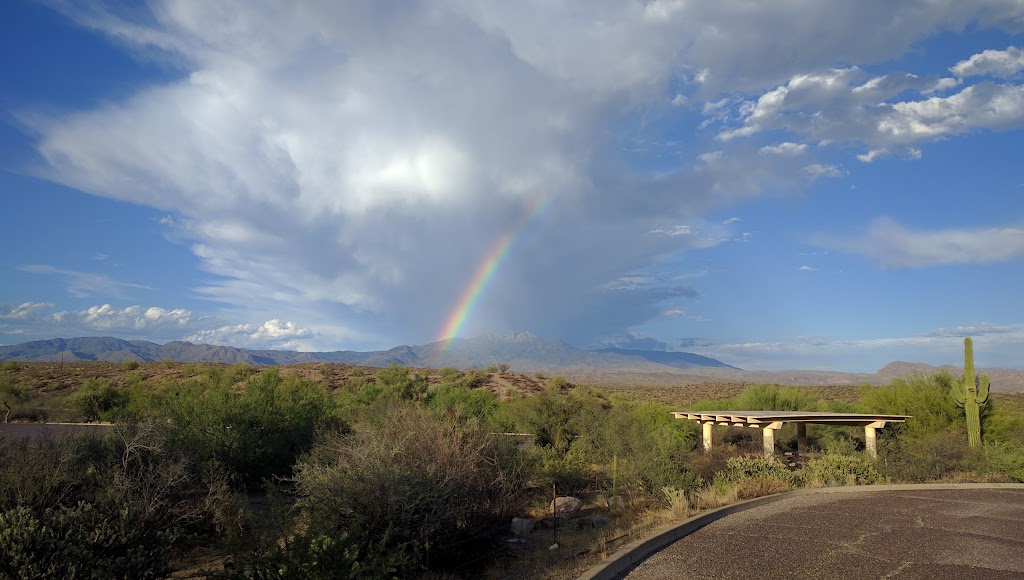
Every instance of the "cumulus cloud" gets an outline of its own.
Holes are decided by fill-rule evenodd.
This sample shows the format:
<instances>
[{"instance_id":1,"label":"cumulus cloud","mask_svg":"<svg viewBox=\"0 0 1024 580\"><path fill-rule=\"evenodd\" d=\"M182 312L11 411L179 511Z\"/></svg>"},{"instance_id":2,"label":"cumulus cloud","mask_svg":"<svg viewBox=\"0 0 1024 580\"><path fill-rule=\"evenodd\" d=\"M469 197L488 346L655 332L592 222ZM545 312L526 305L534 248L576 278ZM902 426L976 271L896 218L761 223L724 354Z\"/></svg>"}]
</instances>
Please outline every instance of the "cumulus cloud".
<instances>
[{"instance_id":1,"label":"cumulus cloud","mask_svg":"<svg viewBox=\"0 0 1024 580\"><path fill-rule=\"evenodd\" d=\"M1000 84L987 80L961 88L958 92L946 95L932 94L962 85L962 79L940 79L899 72L873 77L860 68L855 66L812 73L797 74L783 84L761 94L756 100L739 106L734 117L717 110L715 119L736 118L738 122L725 122L717 137L720 141L729 142L771 131L786 131L804 140L817 141L823 145L866 144L868 151L857 156L860 161L869 162L894 150L909 158L920 158L921 152L916 144L942 137L982 130L1004 131L1024 126L1024 87L1013 82ZM1012 49L1007 51L987 51L955 66L954 70L965 75L982 73L973 71L1017 71L1020 50ZM796 147L763 146L759 152L766 154L796 153Z\"/></svg>"},{"instance_id":2,"label":"cumulus cloud","mask_svg":"<svg viewBox=\"0 0 1024 580\"><path fill-rule=\"evenodd\" d=\"M1024 70L1024 49L1012 46L1004 50L986 50L956 64L949 70L961 78L974 76L987 75L1005 78L1010 77Z\"/></svg>"},{"instance_id":3,"label":"cumulus cloud","mask_svg":"<svg viewBox=\"0 0 1024 580\"><path fill-rule=\"evenodd\" d=\"M788 142L785 142L774 145L763 146L759 151L761 154L774 155L798 155L807 151L808 147L806 144L800 144Z\"/></svg>"},{"instance_id":4,"label":"cumulus cloud","mask_svg":"<svg viewBox=\"0 0 1024 580\"><path fill-rule=\"evenodd\" d=\"M19 320L26 320L38 316L41 312L54 307L53 303L26 302L16 306L7 306L0 309L0 319Z\"/></svg>"},{"instance_id":5,"label":"cumulus cloud","mask_svg":"<svg viewBox=\"0 0 1024 580\"><path fill-rule=\"evenodd\" d=\"M283 322L276 319L272 319L259 326L250 324L234 325L227 325L200 331L185 338L188 342L214 344L226 344L246 348L275 349L301 349L306 343L305 339L315 338L319 333L314 330L302 327L292 322Z\"/></svg>"},{"instance_id":6,"label":"cumulus cloud","mask_svg":"<svg viewBox=\"0 0 1024 580\"><path fill-rule=\"evenodd\" d=\"M955 228L932 230L911 229L885 217L880 217L871 222L864 234L855 237L837 238L822 236L815 240L823 247L866 256L889 268L918 268L943 265L983 264L1007 261L1024 256L1024 229L1015 227Z\"/></svg>"},{"instance_id":7,"label":"cumulus cloud","mask_svg":"<svg viewBox=\"0 0 1024 580\"><path fill-rule=\"evenodd\" d=\"M193 320L191 311L183 309L175 309L169 310L154 306L144 309L140 306L130 306L122 308L113 307L109 303L74 312L62 311L53 315L54 320L63 323L77 324L93 330L133 330L150 329L169 326L185 327Z\"/></svg>"},{"instance_id":8,"label":"cumulus cloud","mask_svg":"<svg viewBox=\"0 0 1024 580\"><path fill-rule=\"evenodd\" d=\"M911 145L921 139L1015 124L1015 86L975 85L932 105L896 107L900 94L937 85L937 80L895 74L876 79L859 68L827 69L835 62L877 63L896 58L922 39L967 26L1021 28L1024 7L998 0L957 4L938 11L926 0L894 3L700 3L660 0L643 3L600 0L576 6L558 2L486 3L449 0L403 3L401 11L378 3L256 3L239 1L209 3L151 2L146 10L125 10L123 3L57 3L71 19L180 74L122 99L59 115L23 114L22 121L36 133L47 178L90 193L156 208L177 239L185 240L210 278L197 293L245 312L244 320L292 320L303 329L325 320L334 335L374 334L419 341L434 338L495 243L517 233L487 292L482 295L464 333L527 327L542 335L590 340L658 316L665 309L659 292L621 292L607 286L621 276L652 266L660 255L710 247L733 238L724 231L692 236L674 224L695 224L713 209L767 192L802 187L817 178L841 176L839 166L811 159L801 142L863 142L868 150ZM655 171L638 169L621 158L622 126L674 126L702 109L722 128L715 135L690 126L675 136L693 146ZM75 296L119 295L142 286L47 266L36 272L65 276ZM780 145L775 128L793 133ZM237 332L253 336L261 326Z\"/></svg>"}]
</instances>

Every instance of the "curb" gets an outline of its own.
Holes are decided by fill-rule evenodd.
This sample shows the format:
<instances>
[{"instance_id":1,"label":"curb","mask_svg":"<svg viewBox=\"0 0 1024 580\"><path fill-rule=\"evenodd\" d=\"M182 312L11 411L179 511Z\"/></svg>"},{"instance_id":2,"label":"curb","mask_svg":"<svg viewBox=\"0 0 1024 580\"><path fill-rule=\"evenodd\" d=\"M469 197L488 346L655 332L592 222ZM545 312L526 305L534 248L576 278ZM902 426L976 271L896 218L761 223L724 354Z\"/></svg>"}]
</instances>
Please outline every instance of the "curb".
<instances>
[{"instance_id":1,"label":"curb","mask_svg":"<svg viewBox=\"0 0 1024 580\"><path fill-rule=\"evenodd\" d=\"M729 515L789 498L815 494L928 490L983 489L1024 489L1024 483L984 483L938 484L895 484L831 487L802 489L747 500L710 511L678 523L670 524L655 531L646 537L631 542L602 562L593 566L580 576L577 580L614 580L623 577L650 556L678 540L712 523Z\"/></svg>"}]
</instances>

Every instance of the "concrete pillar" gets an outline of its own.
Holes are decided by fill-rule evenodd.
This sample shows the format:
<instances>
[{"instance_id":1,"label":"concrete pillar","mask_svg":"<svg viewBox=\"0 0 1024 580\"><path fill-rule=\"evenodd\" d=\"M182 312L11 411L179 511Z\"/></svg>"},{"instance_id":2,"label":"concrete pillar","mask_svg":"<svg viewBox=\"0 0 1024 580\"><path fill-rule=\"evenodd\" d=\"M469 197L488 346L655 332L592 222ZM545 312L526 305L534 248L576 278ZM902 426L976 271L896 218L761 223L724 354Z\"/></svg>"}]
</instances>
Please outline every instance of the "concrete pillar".
<instances>
[{"instance_id":1,"label":"concrete pillar","mask_svg":"<svg viewBox=\"0 0 1024 580\"><path fill-rule=\"evenodd\" d=\"M763 440L764 454L766 457L770 457L774 455L774 429L767 427L763 428Z\"/></svg>"},{"instance_id":2,"label":"concrete pillar","mask_svg":"<svg viewBox=\"0 0 1024 580\"><path fill-rule=\"evenodd\" d=\"M797 455L805 454L807 451L807 434L806 423L797 423Z\"/></svg>"},{"instance_id":3,"label":"concrete pillar","mask_svg":"<svg viewBox=\"0 0 1024 580\"><path fill-rule=\"evenodd\" d=\"M865 426L865 435L866 451L871 457L876 458L877 456L876 429L872 426Z\"/></svg>"},{"instance_id":4,"label":"concrete pillar","mask_svg":"<svg viewBox=\"0 0 1024 580\"><path fill-rule=\"evenodd\" d=\"M706 452L710 451L712 447L712 433L713 423L709 422L702 423L703 433L703 447Z\"/></svg>"}]
</instances>

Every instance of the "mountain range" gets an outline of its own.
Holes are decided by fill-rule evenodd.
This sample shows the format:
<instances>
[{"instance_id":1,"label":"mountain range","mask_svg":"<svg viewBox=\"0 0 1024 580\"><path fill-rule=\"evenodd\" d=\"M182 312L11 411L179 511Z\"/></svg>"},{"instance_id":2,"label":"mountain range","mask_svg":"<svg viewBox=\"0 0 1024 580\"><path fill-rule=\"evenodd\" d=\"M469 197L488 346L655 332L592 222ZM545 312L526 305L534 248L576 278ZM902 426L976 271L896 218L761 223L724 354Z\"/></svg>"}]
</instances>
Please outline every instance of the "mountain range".
<instances>
[{"instance_id":1,"label":"mountain range","mask_svg":"<svg viewBox=\"0 0 1024 580\"><path fill-rule=\"evenodd\" d=\"M283 365L316 362L341 363L383 367L393 364L414 367L437 368L447 366L468 369L507 364L515 372L668 372L699 367L719 368L739 370L717 360L691 353L630 350L608 348L595 351L580 349L558 341L543 340L528 332L515 332L502 335L489 335L468 339L457 338L418 346L399 346L388 350L364 352L353 351L307 352L280 350L258 350L176 341L161 344L138 340L124 340L112 337L92 337L44 340L0 347L0 360L15 359L26 361L100 361L119 362L129 360L145 362L157 361L241 363L261 365Z\"/></svg>"},{"instance_id":2,"label":"mountain range","mask_svg":"<svg viewBox=\"0 0 1024 580\"><path fill-rule=\"evenodd\" d=\"M45 362L68 361L157 361L237 363L260 365L283 365L322 362L384 367L394 364L411 367L476 369L507 364L512 371L523 373L561 373L578 382L668 386L705 381L799 385L831 385L888 384L892 379L917 372L930 373L945 369L955 375L963 371L953 366L937 367L920 363L892 362L875 373L850 373L810 370L750 371L737 368L715 359L692 353L673 351L631 350L618 348L580 349L559 341L544 340L527 331L470 338L458 338L416 346L399 346L388 350L363 352L355 351L308 352L280 350L258 350L175 341L164 344L110 337L56 338L0 347L0 360L10 359ZM990 375L994 391L1024 392L1024 371L994 368L977 370Z\"/></svg>"}]
</instances>

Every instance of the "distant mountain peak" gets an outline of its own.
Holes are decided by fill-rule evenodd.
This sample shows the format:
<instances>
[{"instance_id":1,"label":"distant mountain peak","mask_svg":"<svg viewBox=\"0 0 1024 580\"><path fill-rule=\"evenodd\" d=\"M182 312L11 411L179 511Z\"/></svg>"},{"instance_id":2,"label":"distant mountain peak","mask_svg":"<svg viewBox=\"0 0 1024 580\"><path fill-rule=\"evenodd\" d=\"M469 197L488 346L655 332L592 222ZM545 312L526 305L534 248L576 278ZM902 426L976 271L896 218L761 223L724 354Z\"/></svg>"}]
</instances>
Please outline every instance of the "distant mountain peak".
<instances>
[{"instance_id":1,"label":"distant mountain peak","mask_svg":"<svg viewBox=\"0 0 1024 580\"><path fill-rule=\"evenodd\" d=\"M530 343L537 342L540 340L534 333L527 331L511 331L503 334L499 333L494 333L486 335L487 340L499 341L513 343Z\"/></svg>"}]
</instances>

